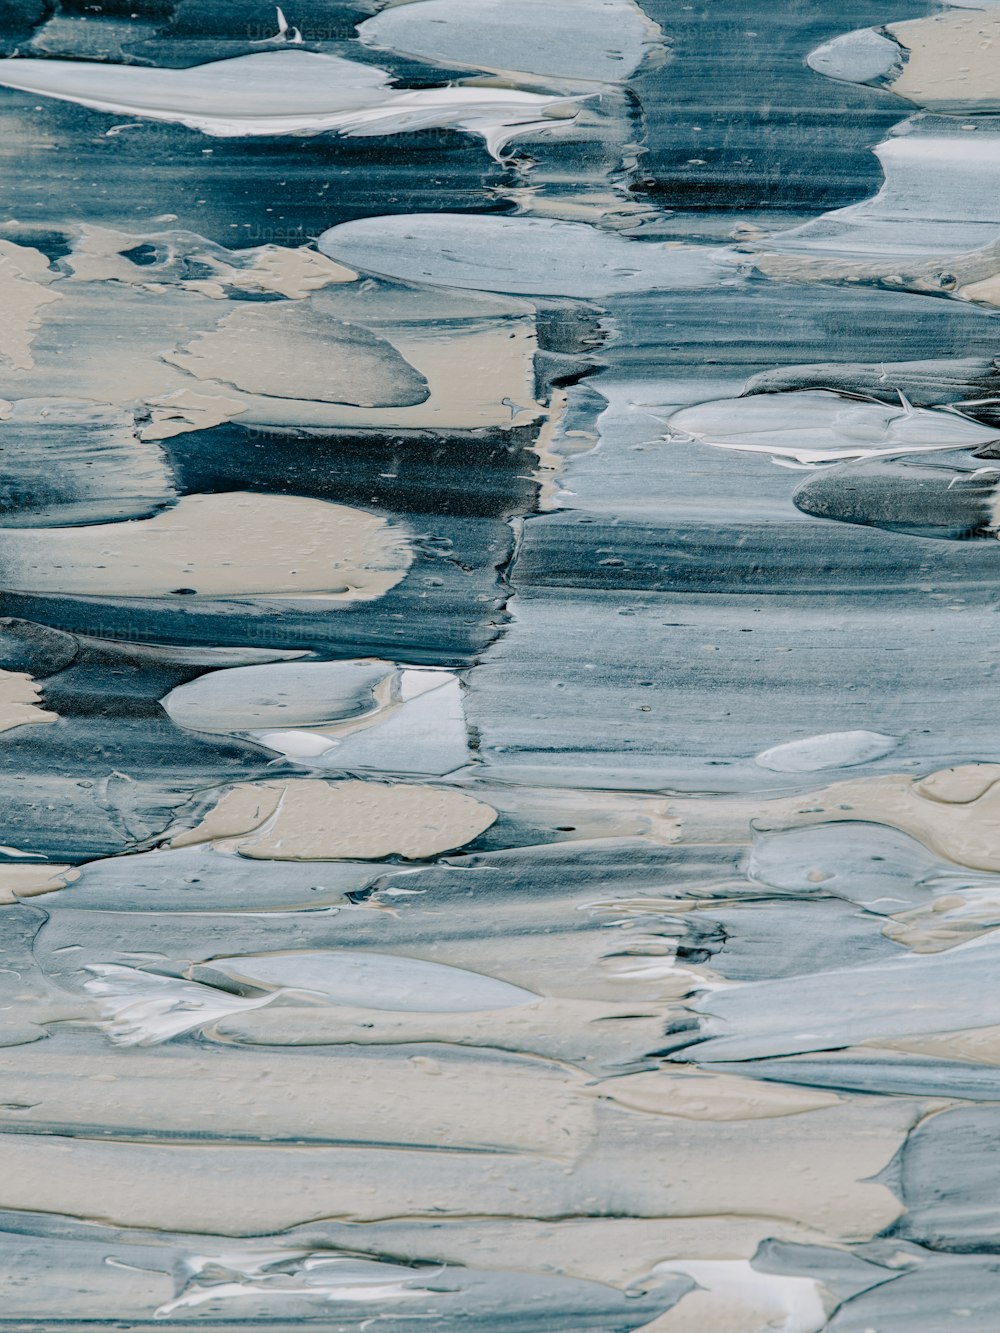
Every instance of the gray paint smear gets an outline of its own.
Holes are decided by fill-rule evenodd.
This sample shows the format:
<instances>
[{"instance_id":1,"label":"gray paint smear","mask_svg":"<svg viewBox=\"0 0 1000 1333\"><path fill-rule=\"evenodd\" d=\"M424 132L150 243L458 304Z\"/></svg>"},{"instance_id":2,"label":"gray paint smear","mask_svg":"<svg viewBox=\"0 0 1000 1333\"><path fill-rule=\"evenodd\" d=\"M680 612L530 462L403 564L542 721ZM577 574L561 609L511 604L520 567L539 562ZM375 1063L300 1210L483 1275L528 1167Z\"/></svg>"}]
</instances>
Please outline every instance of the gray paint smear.
<instances>
[{"instance_id":1,"label":"gray paint smear","mask_svg":"<svg viewBox=\"0 0 1000 1333\"><path fill-rule=\"evenodd\" d=\"M235 1328L424 1327L488 1332L995 1328L998 877L945 859L994 866L997 732L989 702L996 664L997 142L988 60L964 54L994 20L922 4L689 9L621 0L539 6L331 3L321 16L184 0L179 5L0 15L0 103L9 219L0 229L0 499L5 585L0 591L0 670L43 711L0 733L0 1232L0 1325Z\"/></svg>"}]
</instances>

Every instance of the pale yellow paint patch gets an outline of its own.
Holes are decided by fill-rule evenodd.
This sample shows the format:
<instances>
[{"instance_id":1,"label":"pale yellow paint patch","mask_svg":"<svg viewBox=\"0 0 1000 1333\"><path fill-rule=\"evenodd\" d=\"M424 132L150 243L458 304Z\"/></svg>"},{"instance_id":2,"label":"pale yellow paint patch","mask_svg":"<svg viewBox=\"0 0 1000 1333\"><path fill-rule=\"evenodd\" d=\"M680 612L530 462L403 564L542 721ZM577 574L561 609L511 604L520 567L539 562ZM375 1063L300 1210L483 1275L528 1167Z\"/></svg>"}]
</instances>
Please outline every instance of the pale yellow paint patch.
<instances>
[{"instance_id":1,"label":"pale yellow paint patch","mask_svg":"<svg viewBox=\"0 0 1000 1333\"><path fill-rule=\"evenodd\" d=\"M171 847L183 847L200 843L241 836L249 830L258 828L274 814L277 809L284 789L278 784L241 784L226 791L216 804L194 828L177 835L170 840Z\"/></svg>"},{"instance_id":2,"label":"pale yellow paint patch","mask_svg":"<svg viewBox=\"0 0 1000 1333\"><path fill-rule=\"evenodd\" d=\"M65 888L79 877L80 871L71 866L60 864L42 864L34 863L14 865L7 864L0 866L0 905L9 905L21 900Z\"/></svg>"},{"instance_id":3,"label":"pale yellow paint patch","mask_svg":"<svg viewBox=\"0 0 1000 1333\"><path fill-rule=\"evenodd\" d=\"M963 286L957 291L959 296L971 302L995 306L1000 305L1000 273Z\"/></svg>"},{"instance_id":4,"label":"pale yellow paint patch","mask_svg":"<svg viewBox=\"0 0 1000 1333\"><path fill-rule=\"evenodd\" d=\"M945 858L974 869L1000 872L1000 765L984 764L948 769L924 779L896 776L856 779L831 785L806 798L770 802L761 810L758 825L763 828L789 828L854 820L882 823L905 832Z\"/></svg>"},{"instance_id":5,"label":"pale yellow paint patch","mask_svg":"<svg viewBox=\"0 0 1000 1333\"><path fill-rule=\"evenodd\" d=\"M305 779L297 782L234 787L196 828L172 840L173 847L224 839L224 848L254 859L294 860L377 859L396 854L409 859L421 859L468 844L496 820L495 809L458 791L424 786L353 781L334 783Z\"/></svg>"},{"instance_id":6,"label":"pale yellow paint patch","mask_svg":"<svg viewBox=\"0 0 1000 1333\"><path fill-rule=\"evenodd\" d=\"M34 364L30 347L41 321L41 312L46 305L59 299L58 294L44 285L50 278L47 259L39 250L0 239L0 308L2 315L0 322L0 359L16 370L30 370Z\"/></svg>"},{"instance_id":7,"label":"pale yellow paint patch","mask_svg":"<svg viewBox=\"0 0 1000 1333\"><path fill-rule=\"evenodd\" d=\"M37 706L41 696L40 688L28 673L0 670L0 733L23 725L55 723L58 719L58 714Z\"/></svg>"},{"instance_id":8,"label":"pale yellow paint patch","mask_svg":"<svg viewBox=\"0 0 1000 1333\"><path fill-rule=\"evenodd\" d=\"M0 1128L23 1128L35 1121L128 1137L129 1128L155 1124L162 1134L184 1138L272 1137L277 1140L322 1138L343 1143L435 1146L472 1151L531 1152L567 1158L581 1153L593 1136L593 1104L577 1092L585 1076L540 1061L488 1058L436 1059L418 1047L398 1059L376 1059L344 1049L319 1060L309 1053L284 1052L273 1081L260 1078L266 1056L248 1060L246 1051L220 1049L212 1060L186 1058L182 1048L160 1051L131 1050L126 1064L119 1064L112 1093L100 1076L109 1070L107 1053L88 1054L47 1043L41 1046L0 1048L4 1103L26 1103L28 1110L11 1111L0 1103ZM164 1099L164 1077L171 1077L184 1096Z\"/></svg>"},{"instance_id":9,"label":"pale yellow paint patch","mask_svg":"<svg viewBox=\"0 0 1000 1333\"><path fill-rule=\"evenodd\" d=\"M958 8L920 19L888 24L886 29L909 53L901 73L892 84L892 91L918 105L937 110L993 110L1000 107L1000 17L991 11Z\"/></svg>"},{"instance_id":10,"label":"pale yellow paint patch","mask_svg":"<svg viewBox=\"0 0 1000 1333\"><path fill-rule=\"evenodd\" d=\"M312 499L236 492L217 495L194 495L154 518L78 527L0 529L0 564L6 586L21 591L119 597L163 597L187 588L202 597L322 598L334 606L378 598L403 579L413 558L401 531L369 512Z\"/></svg>"},{"instance_id":11,"label":"pale yellow paint patch","mask_svg":"<svg viewBox=\"0 0 1000 1333\"><path fill-rule=\"evenodd\" d=\"M257 251L252 267L234 271L227 279L229 285L242 290L274 293L290 299L303 299L312 292L332 284L348 283L357 280L358 273L318 252L304 248L292 249L278 246L266 246Z\"/></svg>"},{"instance_id":12,"label":"pale yellow paint patch","mask_svg":"<svg viewBox=\"0 0 1000 1333\"><path fill-rule=\"evenodd\" d=\"M326 286L355 281L358 275L348 268L311 249L266 245L244 253L239 257L252 261L245 267L225 262L206 244L204 251L193 250L189 256L215 273L214 279L188 279L166 285L151 279L149 267L135 264L122 253L143 244L161 244L168 253L176 242L171 233L139 235L108 228L84 225L67 260L74 281L115 281L152 291L164 290L165 285L176 286L213 299L226 299L227 289L272 293L291 299L301 299Z\"/></svg>"},{"instance_id":13,"label":"pale yellow paint patch","mask_svg":"<svg viewBox=\"0 0 1000 1333\"><path fill-rule=\"evenodd\" d=\"M236 398L224 394L200 393L192 388L183 388L155 400L149 399L150 422L140 430L140 439L144 441L159 441L194 430L205 430L233 419L246 412L246 405Z\"/></svg>"},{"instance_id":14,"label":"pale yellow paint patch","mask_svg":"<svg viewBox=\"0 0 1000 1333\"><path fill-rule=\"evenodd\" d=\"M869 1044L877 1049L886 1049L927 1056L934 1058L962 1060L977 1063L1000 1065L1000 1026L994 1026L902 1038L892 1041L881 1040Z\"/></svg>"},{"instance_id":15,"label":"pale yellow paint patch","mask_svg":"<svg viewBox=\"0 0 1000 1333\"><path fill-rule=\"evenodd\" d=\"M645 1217L767 1217L772 1232L781 1221L825 1231L831 1242L869 1240L903 1211L893 1193L869 1178L886 1166L913 1125L914 1111L894 1101L874 1107L866 1100L817 1111L813 1115L726 1125L680 1121L658 1127L654 1143L636 1141L631 1115L601 1107L595 1136L573 1162L536 1153L428 1151L373 1145L320 1146L109 1141L0 1133L0 1206L103 1220L117 1225L210 1233L255 1235L318 1219L366 1222L389 1218L522 1218L556 1221L601 1201L628 1199L627 1207ZM652 1152L658 1169L648 1170Z\"/></svg>"},{"instance_id":16,"label":"pale yellow paint patch","mask_svg":"<svg viewBox=\"0 0 1000 1333\"><path fill-rule=\"evenodd\" d=\"M598 1084L594 1093L630 1109L650 1114L698 1120L727 1121L766 1119L803 1114L837 1104L841 1099L834 1094L728 1075L697 1071L672 1072L650 1071Z\"/></svg>"}]
</instances>

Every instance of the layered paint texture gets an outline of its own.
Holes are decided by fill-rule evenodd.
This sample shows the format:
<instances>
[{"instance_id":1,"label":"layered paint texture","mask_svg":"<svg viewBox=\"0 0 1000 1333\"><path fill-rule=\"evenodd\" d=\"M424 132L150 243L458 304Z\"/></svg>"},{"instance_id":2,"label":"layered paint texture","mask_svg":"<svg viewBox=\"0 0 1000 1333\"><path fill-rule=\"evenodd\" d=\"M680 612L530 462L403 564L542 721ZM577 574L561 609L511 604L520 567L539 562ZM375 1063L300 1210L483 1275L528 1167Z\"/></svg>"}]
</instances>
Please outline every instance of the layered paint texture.
<instances>
[{"instance_id":1,"label":"layered paint texture","mask_svg":"<svg viewBox=\"0 0 1000 1333\"><path fill-rule=\"evenodd\" d=\"M333 0L317 9L174 0L83 6L60 0L0 14L0 308L0 1333L174 1328L475 1333L936 1333L1000 1328L1000 730L993 707L1000 518L1000 28L993 4L664 5L660 0Z\"/></svg>"}]
</instances>

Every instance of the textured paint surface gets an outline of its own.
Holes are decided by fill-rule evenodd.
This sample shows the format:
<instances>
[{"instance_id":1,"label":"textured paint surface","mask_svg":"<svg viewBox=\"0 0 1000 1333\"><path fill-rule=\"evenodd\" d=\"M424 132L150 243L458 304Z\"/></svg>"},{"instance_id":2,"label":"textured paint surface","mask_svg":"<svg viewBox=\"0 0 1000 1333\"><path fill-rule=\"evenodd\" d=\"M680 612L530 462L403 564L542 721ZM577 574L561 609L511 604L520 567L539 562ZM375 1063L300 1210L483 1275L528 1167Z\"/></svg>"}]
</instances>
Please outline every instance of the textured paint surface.
<instances>
[{"instance_id":1,"label":"textured paint surface","mask_svg":"<svg viewBox=\"0 0 1000 1333\"><path fill-rule=\"evenodd\" d=\"M1000 1329L1000 731L993 700L1000 635L1000 12L990 0L669 5L657 0L335 0L278 9L246 0L24 0L0 17L0 1333L175 1328L474 1333L934 1333Z\"/></svg>"}]
</instances>

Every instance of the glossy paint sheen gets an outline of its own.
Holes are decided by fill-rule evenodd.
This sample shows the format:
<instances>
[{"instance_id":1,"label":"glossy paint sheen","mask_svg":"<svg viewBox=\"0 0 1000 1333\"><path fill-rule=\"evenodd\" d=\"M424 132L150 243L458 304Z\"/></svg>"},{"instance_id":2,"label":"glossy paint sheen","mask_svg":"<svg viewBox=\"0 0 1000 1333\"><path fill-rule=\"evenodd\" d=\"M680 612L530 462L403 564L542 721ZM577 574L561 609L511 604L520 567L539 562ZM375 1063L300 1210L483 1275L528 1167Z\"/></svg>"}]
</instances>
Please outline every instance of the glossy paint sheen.
<instances>
[{"instance_id":1,"label":"glossy paint sheen","mask_svg":"<svg viewBox=\"0 0 1000 1333\"><path fill-rule=\"evenodd\" d=\"M666 5L657 0L343 0L278 8L245 0L55 0L0 12L0 1333L174 1328L475 1333L937 1333L1000 1328L1000 731L996 707L1000 437L1000 28L990 0Z\"/></svg>"}]
</instances>

